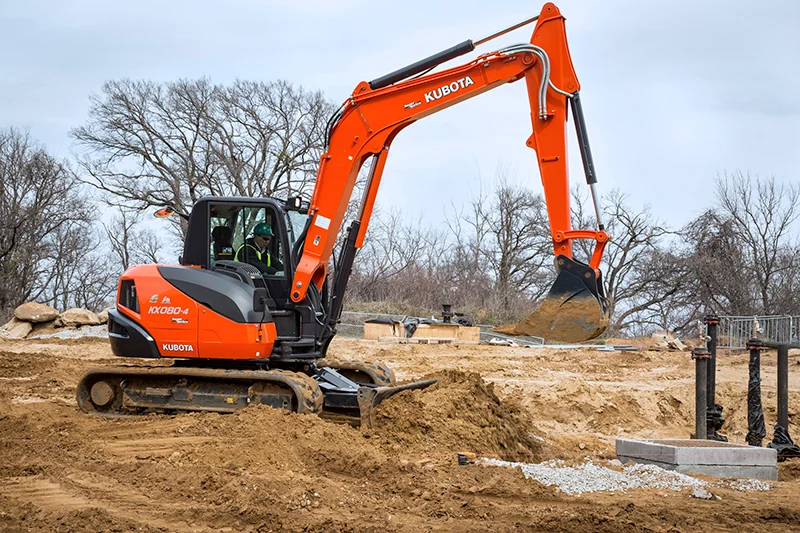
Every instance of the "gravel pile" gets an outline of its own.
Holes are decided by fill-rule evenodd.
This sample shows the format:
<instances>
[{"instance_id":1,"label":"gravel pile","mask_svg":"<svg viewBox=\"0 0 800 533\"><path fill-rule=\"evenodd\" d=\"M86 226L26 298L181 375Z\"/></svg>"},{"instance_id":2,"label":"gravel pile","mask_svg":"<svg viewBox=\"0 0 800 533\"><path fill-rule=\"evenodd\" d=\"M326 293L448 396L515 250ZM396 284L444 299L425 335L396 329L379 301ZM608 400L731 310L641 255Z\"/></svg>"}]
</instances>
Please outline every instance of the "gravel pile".
<instances>
[{"instance_id":1,"label":"gravel pile","mask_svg":"<svg viewBox=\"0 0 800 533\"><path fill-rule=\"evenodd\" d=\"M108 337L108 329L106 325L98 325L96 326L85 326L75 329L69 328L55 333L38 335L29 337L27 338L36 339L45 339L49 338L64 339L75 339L87 337Z\"/></svg>"},{"instance_id":2,"label":"gravel pile","mask_svg":"<svg viewBox=\"0 0 800 533\"><path fill-rule=\"evenodd\" d=\"M770 483L753 479L738 479L734 480L730 480L721 482L718 484L744 492L758 492L769 491L772 487Z\"/></svg>"},{"instance_id":3,"label":"gravel pile","mask_svg":"<svg viewBox=\"0 0 800 533\"><path fill-rule=\"evenodd\" d=\"M526 478L533 479L547 486L556 486L560 491L570 495L595 492L625 492L630 489L644 488L679 491L686 487L697 489L708 487L708 483L690 476L661 468L655 465L631 464L623 467L621 471L597 465L590 460L581 465L569 466L559 459L536 464L510 462L493 459L479 459L480 463L490 465L521 468ZM716 486L725 486L743 491L759 491L770 490L771 484L755 480L720 481Z\"/></svg>"}]
</instances>

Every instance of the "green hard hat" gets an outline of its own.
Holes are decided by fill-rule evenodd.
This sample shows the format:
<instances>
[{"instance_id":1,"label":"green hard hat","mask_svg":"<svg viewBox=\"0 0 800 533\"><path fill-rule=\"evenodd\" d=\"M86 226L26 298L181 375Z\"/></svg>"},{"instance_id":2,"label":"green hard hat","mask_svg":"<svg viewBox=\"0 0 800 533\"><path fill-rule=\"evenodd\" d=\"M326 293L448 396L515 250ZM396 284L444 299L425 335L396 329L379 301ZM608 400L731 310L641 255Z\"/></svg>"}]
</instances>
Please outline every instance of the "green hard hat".
<instances>
[{"instance_id":1,"label":"green hard hat","mask_svg":"<svg viewBox=\"0 0 800 533\"><path fill-rule=\"evenodd\" d=\"M272 230L269 224L263 222L256 225L253 231L253 235L269 236L273 236Z\"/></svg>"}]
</instances>

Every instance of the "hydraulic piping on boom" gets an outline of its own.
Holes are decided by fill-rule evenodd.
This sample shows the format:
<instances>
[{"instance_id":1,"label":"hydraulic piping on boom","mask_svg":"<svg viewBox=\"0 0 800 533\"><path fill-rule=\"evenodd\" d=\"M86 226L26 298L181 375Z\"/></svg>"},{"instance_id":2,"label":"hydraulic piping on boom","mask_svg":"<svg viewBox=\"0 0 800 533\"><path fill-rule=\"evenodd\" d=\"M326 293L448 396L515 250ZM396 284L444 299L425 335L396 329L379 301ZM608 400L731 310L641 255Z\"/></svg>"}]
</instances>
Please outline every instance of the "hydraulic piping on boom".
<instances>
[{"instance_id":1,"label":"hydraulic piping on boom","mask_svg":"<svg viewBox=\"0 0 800 533\"><path fill-rule=\"evenodd\" d=\"M608 324L607 305L599 267L605 246L609 239L601 219L596 185L597 181L580 99L580 85L574 71L567 43L563 16L554 4L548 2L537 16L475 41L469 40L371 81L360 83L328 123L326 152L322 155L318 177L309 212L312 218L292 284L292 301L301 302L310 286L321 288L327 275L327 264L360 168L368 159L373 161L357 220L356 237L345 245L358 250L362 245L390 145L401 130L418 120L502 85L524 79L527 85L533 132L525 144L536 151L550 222L557 275L555 282L541 305L519 324L500 327L498 331L514 335L534 335L554 340L573 342L591 339L601 334ZM590 189L597 218L597 229L571 229L565 131L569 105L572 111L587 183ZM530 42L511 46L482 55L469 63L436 73L429 72L442 63L472 51L479 45L531 22L536 23ZM588 265L573 258L572 243L576 238L595 241L594 251ZM333 290L344 294L346 278Z\"/></svg>"}]
</instances>

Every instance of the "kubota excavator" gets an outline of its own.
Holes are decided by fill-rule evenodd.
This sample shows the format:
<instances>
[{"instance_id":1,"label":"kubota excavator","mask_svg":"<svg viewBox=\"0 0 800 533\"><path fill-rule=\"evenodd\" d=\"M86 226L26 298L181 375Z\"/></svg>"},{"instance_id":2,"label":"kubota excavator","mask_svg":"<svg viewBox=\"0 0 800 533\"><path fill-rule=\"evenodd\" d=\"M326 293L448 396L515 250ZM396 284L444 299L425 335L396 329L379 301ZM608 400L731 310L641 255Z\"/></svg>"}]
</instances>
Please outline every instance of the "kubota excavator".
<instances>
[{"instance_id":1,"label":"kubota excavator","mask_svg":"<svg viewBox=\"0 0 800 533\"><path fill-rule=\"evenodd\" d=\"M231 412L255 402L300 413L328 412L359 416L369 426L374 405L398 391L430 386L432 380L396 385L393 371L381 363L338 361L326 358L342 312L343 298L357 250L362 247L390 145L400 131L418 120L507 83L523 80L527 84L533 132L526 144L536 152L550 221L557 279L542 305L518 325L506 327L504 331L573 342L597 337L607 324L606 307L599 267L608 237L601 222L594 187L596 181L579 96L579 84L570 58L562 15L554 4L546 3L540 15L474 42L470 40L372 81L360 83L327 124L327 141L310 204L294 197L284 202L271 198L203 197L191 209L180 265L142 265L129 268L120 278L116 309L109 311L109 338L116 356L172 360L170 366L114 366L91 369L80 381L76 395L81 410L101 414L134 414L150 410ZM566 149L567 106L571 107L587 178L599 222L596 230L571 229ZM463 65L430 74L435 66L473 50L478 45L536 20L530 42L486 53ZM328 265L359 171L368 160L372 160L357 217L349 226L330 281ZM265 252L283 271L235 260L256 226L266 225L275 233ZM588 266L573 258L572 240L591 239L596 245Z\"/></svg>"}]
</instances>

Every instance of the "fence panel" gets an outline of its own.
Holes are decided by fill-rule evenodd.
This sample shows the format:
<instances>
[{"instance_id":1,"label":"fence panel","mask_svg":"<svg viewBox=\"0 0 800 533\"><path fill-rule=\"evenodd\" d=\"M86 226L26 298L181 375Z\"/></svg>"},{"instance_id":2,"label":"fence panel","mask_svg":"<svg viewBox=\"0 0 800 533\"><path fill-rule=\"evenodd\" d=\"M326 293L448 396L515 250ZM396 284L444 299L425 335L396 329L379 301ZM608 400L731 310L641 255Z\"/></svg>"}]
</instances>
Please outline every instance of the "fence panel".
<instances>
[{"instance_id":1,"label":"fence panel","mask_svg":"<svg viewBox=\"0 0 800 533\"><path fill-rule=\"evenodd\" d=\"M780 343L791 343L800 341L800 316L787 316L776 315L772 316L720 316L718 347L726 349L746 349L747 340L756 336L762 339ZM760 330L757 335L755 329L757 325Z\"/></svg>"}]
</instances>

